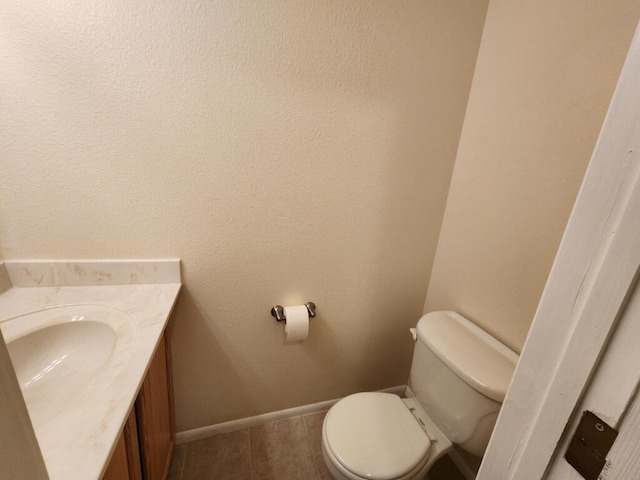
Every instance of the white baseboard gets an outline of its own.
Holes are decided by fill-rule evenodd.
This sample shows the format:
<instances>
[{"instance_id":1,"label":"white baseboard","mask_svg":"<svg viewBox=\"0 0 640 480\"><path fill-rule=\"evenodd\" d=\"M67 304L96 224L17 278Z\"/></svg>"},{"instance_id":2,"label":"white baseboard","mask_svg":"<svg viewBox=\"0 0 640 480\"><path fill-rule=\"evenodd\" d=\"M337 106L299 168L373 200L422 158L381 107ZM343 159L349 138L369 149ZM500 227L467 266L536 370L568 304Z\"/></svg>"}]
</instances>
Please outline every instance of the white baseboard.
<instances>
[{"instance_id":1,"label":"white baseboard","mask_svg":"<svg viewBox=\"0 0 640 480\"><path fill-rule=\"evenodd\" d=\"M275 421L291 418L327 410L341 399L335 399L268 413L221 423L179 432L176 435L176 444L180 444L216 435L222 433L226 433L243 429L258 426ZM393 393L399 395L404 394L406 386L404 385L389 388L379 391L387 393Z\"/></svg>"}]
</instances>

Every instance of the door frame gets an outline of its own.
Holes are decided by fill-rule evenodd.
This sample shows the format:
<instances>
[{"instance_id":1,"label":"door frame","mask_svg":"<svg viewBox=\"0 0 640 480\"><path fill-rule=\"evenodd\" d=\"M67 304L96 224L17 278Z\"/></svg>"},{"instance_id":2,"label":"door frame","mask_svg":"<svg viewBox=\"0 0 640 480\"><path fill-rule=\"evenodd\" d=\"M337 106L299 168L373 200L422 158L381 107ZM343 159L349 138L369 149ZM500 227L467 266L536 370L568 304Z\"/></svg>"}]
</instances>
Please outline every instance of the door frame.
<instances>
[{"instance_id":1,"label":"door frame","mask_svg":"<svg viewBox=\"0 0 640 480\"><path fill-rule=\"evenodd\" d=\"M548 279L517 367L477 477L478 480L539 480L544 477L564 430L587 387L637 277L640 263L640 33L637 29L589 165Z\"/></svg>"}]
</instances>

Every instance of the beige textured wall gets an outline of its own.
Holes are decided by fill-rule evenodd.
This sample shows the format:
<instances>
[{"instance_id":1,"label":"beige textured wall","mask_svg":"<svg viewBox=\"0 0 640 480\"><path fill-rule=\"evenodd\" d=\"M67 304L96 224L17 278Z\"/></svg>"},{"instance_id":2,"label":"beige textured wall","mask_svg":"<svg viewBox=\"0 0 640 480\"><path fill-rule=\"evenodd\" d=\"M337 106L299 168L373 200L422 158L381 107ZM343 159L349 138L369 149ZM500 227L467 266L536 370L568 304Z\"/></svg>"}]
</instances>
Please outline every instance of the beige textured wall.
<instances>
[{"instance_id":1,"label":"beige textured wall","mask_svg":"<svg viewBox=\"0 0 640 480\"><path fill-rule=\"evenodd\" d=\"M6 1L0 3L0 159L0 254L7 258L87 258L182 257L185 288L178 303L172 334L178 431L337 397L361 389L376 389L405 383L412 346L407 330L421 314L487 6L485 1L456 0L345 2L288 1L238 2L91 0L84 2ZM310 340L298 345L282 345L282 328L268 315L271 305L309 301L317 302L319 317L312 323Z\"/></svg>"},{"instance_id":2,"label":"beige textured wall","mask_svg":"<svg viewBox=\"0 0 640 480\"><path fill-rule=\"evenodd\" d=\"M491 0L488 11L444 219L425 306L425 310L454 309L468 316L516 350L521 349L603 120L639 16L640 1L523 1Z\"/></svg>"}]
</instances>

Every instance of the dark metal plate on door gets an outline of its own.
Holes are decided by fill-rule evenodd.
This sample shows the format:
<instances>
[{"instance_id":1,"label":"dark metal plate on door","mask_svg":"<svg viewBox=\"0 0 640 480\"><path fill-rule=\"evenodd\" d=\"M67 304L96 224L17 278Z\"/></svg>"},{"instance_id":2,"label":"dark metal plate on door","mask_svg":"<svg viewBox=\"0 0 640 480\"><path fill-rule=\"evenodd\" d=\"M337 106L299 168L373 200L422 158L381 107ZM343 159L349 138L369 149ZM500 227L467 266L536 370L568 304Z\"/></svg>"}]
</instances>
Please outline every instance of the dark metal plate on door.
<instances>
[{"instance_id":1,"label":"dark metal plate on door","mask_svg":"<svg viewBox=\"0 0 640 480\"><path fill-rule=\"evenodd\" d=\"M605 464L607 455L617 436L618 432L608 425L601 419L591 412L585 410L574 435L565 454L565 458L569 464L573 466L586 480L597 480Z\"/></svg>"}]
</instances>

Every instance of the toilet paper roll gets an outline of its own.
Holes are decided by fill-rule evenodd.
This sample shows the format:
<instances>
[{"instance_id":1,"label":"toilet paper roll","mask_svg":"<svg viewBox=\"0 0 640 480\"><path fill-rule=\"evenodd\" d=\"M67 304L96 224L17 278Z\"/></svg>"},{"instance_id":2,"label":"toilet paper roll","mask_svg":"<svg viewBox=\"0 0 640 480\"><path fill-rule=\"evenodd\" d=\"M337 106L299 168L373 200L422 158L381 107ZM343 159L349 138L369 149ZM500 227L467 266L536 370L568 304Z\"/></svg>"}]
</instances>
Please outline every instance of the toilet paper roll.
<instances>
[{"instance_id":1,"label":"toilet paper roll","mask_svg":"<svg viewBox=\"0 0 640 480\"><path fill-rule=\"evenodd\" d=\"M309 317L307 307L304 305L298 305L294 306L284 306L284 312L286 320L285 329L285 343L294 342L303 340L308 337L309 327Z\"/></svg>"}]
</instances>

